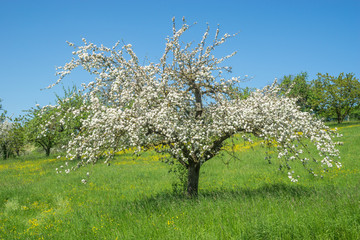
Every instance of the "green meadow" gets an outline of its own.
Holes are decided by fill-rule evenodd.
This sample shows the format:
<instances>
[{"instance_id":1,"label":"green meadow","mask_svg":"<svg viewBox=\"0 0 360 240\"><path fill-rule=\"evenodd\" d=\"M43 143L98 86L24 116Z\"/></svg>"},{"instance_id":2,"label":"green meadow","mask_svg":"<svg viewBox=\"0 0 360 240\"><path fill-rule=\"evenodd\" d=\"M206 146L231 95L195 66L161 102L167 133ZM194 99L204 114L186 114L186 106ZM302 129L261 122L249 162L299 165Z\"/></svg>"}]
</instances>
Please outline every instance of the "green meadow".
<instances>
[{"instance_id":1,"label":"green meadow","mask_svg":"<svg viewBox=\"0 0 360 240\"><path fill-rule=\"evenodd\" d=\"M225 155L205 163L201 169L198 198L190 199L173 192L173 184L176 179L175 175L169 172L169 165L161 161L159 156L152 151L135 158L129 153L118 154L110 166L103 164L90 165L73 172L57 174L55 169L65 164L65 160L57 160L55 155L48 159L39 154L34 153L15 159L0 161L0 239L241 239L360 239L360 122L333 124L343 136L340 140L345 143L340 146L342 169L333 168L322 177L316 178L301 171L300 163L298 171L302 173L299 182L291 183L287 177L287 172L278 171L278 166L264 161L265 149L256 144L250 145L240 145L234 150L238 158L228 161L229 157ZM86 179L88 183L82 184L81 179Z\"/></svg>"}]
</instances>

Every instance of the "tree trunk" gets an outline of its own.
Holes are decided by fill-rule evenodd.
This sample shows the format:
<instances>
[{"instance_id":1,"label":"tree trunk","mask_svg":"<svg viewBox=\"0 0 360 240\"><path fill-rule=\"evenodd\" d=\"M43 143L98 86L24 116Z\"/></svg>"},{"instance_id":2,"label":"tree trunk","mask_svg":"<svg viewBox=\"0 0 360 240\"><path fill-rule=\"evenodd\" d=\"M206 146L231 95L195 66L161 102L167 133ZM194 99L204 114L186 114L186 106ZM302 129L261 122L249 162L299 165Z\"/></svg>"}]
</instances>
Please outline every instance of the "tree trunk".
<instances>
[{"instance_id":1,"label":"tree trunk","mask_svg":"<svg viewBox=\"0 0 360 240\"><path fill-rule=\"evenodd\" d=\"M340 114L339 116L338 114L337 119L338 124L342 123L343 122L343 118Z\"/></svg>"},{"instance_id":2,"label":"tree trunk","mask_svg":"<svg viewBox=\"0 0 360 240\"><path fill-rule=\"evenodd\" d=\"M7 159L7 149L5 144L4 144L0 147L2 147L3 157L4 160Z\"/></svg>"},{"instance_id":3,"label":"tree trunk","mask_svg":"<svg viewBox=\"0 0 360 240\"><path fill-rule=\"evenodd\" d=\"M47 158L50 154L51 148L50 147L45 149Z\"/></svg>"},{"instance_id":4,"label":"tree trunk","mask_svg":"<svg viewBox=\"0 0 360 240\"><path fill-rule=\"evenodd\" d=\"M188 166L188 174L187 191L187 195L190 197L196 197L198 194L199 172L200 174L200 163L198 162L190 162Z\"/></svg>"},{"instance_id":5,"label":"tree trunk","mask_svg":"<svg viewBox=\"0 0 360 240\"><path fill-rule=\"evenodd\" d=\"M342 123L345 117L346 116L341 114L341 110L337 110L336 112L337 116L337 120L338 124Z\"/></svg>"}]
</instances>

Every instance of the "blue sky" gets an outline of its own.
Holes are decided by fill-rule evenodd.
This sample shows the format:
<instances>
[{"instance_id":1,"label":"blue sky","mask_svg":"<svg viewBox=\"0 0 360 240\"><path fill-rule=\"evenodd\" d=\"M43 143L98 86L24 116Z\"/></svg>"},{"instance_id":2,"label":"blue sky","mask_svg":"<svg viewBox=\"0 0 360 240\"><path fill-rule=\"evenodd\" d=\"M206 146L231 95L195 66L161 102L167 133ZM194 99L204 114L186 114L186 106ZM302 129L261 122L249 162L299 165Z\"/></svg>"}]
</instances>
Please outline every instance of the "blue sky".
<instances>
[{"instance_id":1,"label":"blue sky","mask_svg":"<svg viewBox=\"0 0 360 240\"><path fill-rule=\"evenodd\" d=\"M323 0L296 0L279 1L275 0L221 1L168 1L110 1L106 0L96 1L87 0L39 1L0 0L0 96L3 107L11 115L17 116L37 103L43 105L54 103L55 93L62 94L62 87L58 86L49 90L41 90L56 81L55 67L63 65L72 58L72 48L67 46L66 41L80 44L83 37L92 42L111 46L119 40L132 44L137 55L142 59L146 57L154 62L161 57L165 44L164 38L171 34L171 19L174 15L179 21L185 16L188 23L199 22L186 34L189 39L200 40L208 22L214 32L218 23L222 33L239 33L236 38L231 39L218 50L218 56L238 50L237 55L227 62L233 69L234 76L248 75L254 78L243 85L259 88L271 83L276 78L305 71L309 73L309 80L313 79L318 72L336 75L342 72L353 72L360 78L360 0ZM69 86L91 80L90 76L77 71L73 76L66 79L63 84Z\"/></svg>"}]
</instances>

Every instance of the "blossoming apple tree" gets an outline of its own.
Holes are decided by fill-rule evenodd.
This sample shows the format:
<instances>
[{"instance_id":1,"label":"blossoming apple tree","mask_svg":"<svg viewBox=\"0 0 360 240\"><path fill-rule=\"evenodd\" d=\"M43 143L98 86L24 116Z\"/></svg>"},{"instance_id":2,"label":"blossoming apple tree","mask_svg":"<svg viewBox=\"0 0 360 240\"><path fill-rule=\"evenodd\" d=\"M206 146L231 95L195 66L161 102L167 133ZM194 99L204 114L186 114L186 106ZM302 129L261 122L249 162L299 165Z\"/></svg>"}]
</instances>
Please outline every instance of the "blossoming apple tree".
<instances>
[{"instance_id":1,"label":"blossoming apple tree","mask_svg":"<svg viewBox=\"0 0 360 240\"><path fill-rule=\"evenodd\" d=\"M191 43L183 44L180 40L189 27L184 20L180 28L176 28L174 18L172 35L166 39L165 51L158 63L141 64L129 43L118 49L118 44L111 48L96 45L83 39L84 45L79 47L69 43L74 49L74 58L64 66L58 69L59 80L50 87L58 83L75 68L82 67L96 78L83 86L83 95L90 104L83 105L80 109L72 109L74 116L84 111L89 114L82 122L82 128L79 134L74 134L67 147L67 158L74 159L80 155L81 159L78 166L99 162L100 157L105 157L105 162L109 161L117 151L134 147L140 151L150 148L169 155L173 159L178 161L188 171L187 194L191 196L197 195L200 169L203 164L212 159L224 149L225 141L235 135L253 134L267 144L272 144L276 146L278 158L290 168L290 164L295 161L300 161L307 170L316 176L316 172L309 168L309 164L317 161L322 168L341 166L338 161L339 153L332 140L333 132L321 122L315 119L308 113L300 111L296 104L296 99L291 99L280 95L275 84L253 92L246 98L233 98L233 91L240 82L239 78L225 79L225 75L232 69L222 65L223 61L234 55L234 53L219 59L212 54L214 50L232 36L228 34L220 36L218 28L211 43L207 43L210 32L208 27L199 43L195 45ZM306 140L314 144L318 153L309 158ZM288 174L291 181L297 181L297 177L290 170Z\"/></svg>"}]
</instances>

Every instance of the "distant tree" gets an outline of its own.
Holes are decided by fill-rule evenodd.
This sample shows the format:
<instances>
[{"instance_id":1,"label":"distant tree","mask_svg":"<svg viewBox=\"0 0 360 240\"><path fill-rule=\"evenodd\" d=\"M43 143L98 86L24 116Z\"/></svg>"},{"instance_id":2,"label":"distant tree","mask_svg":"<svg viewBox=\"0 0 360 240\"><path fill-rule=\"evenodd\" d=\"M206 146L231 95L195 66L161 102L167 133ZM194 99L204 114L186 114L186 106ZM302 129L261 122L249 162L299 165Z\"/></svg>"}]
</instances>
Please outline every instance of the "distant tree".
<instances>
[{"instance_id":1,"label":"distant tree","mask_svg":"<svg viewBox=\"0 0 360 240\"><path fill-rule=\"evenodd\" d=\"M7 111L3 110L1 102L2 102L2 100L0 97L0 112L1 110L0 115L0 123L2 123L5 119L6 112Z\"/></svg>"},{"instance_id":2,"label":"distant tree","mask_svg":"<svg viewBox=\"0 0 360 240\"><path fill-rule=\"evenodd\" d=\"M11 154L10 147L11 140L10 139L10 132L12 128L12 123L6 120L2 120L4 121L0 122L0 152L2 155L3 159L7 159L10 155Z\"/></svg>"},{"instance_id":3,"label":"distant tree","mask_svg":"<svg viewBox=\"0 0 360 240\"><path fill-rule=\"evenodd\" d=\"M313 110L324 117L328 117L335 116L338 123L340 123L355 110L360 108L360 83L353 73L346 73L348 74L340 73L338 77L331 76L327 73L325 74L317 73L318 78L312 81L311 85L312 95L311 99L311 103Z\"/></svg>"},{"instance_id":4,"label":"distant tree","mask_svg":"<svg viewBox=\"0 0 360 240\"><path fill-rule=\"evenodd\" d=\"M0 117L0 152L4 160L5 159L6 159L8 155L7 146L8 146L7 141L8 143L8 136L11 126L11 124L7 121L5 121L6 117L5 116L5 112L1 112ZM2 103L2 99L0 99L0 111L3 111L1 101Z\"/></svg>"},{"instance_id":5,"label":"distant tree","mask_svg":"<svg viewBox=\"0 0 360 240\"><path fill-rule=\"evenodd\" d=\"M23 117L20 116L12 120L12 125L10 133L10 151L18 156L20 156L20 153L25 149L23 149L25 145L26 141L25 140L25 131L23 123Z\"/></svg>"},{"instance_id":6,"label":"distant tree","mask_svg":"<svg viewBox=\"0 0 360 240\"><path fill-rule=\"evenodd\" d=\"M24 133L20 118L15 118L12 122L11 119L6 117L3 121L0 122L0 152L4 160L10 157L15 155L19 156L25 142L24 139Z\"/></svg>"},{"instance_id":7,"label":"distant tree","mask_svg":"<svg viewBox=\"0 0 360 240\"><path fill-rule=\"evenodd\" d=\"M60 143L65 146L71 138L79 134L81 130L82 123L86 118L88 114L86 111L83 111L83 106L87 104L86 98L82 96L75 86L71 88L63 88L64 96L56 95L57 103L60 107L56 113L56 117L59 121L62 127L62 135Z\"/></svg>"},{"instance_id":8,"label":"distant tree","mask_svg":"<svg viewBox=\"0 0 360 240\"><path fill-rule=\"evenodd\" d=\"M77 91L75 87L72 88L64 89L64 96L62 97L56 94L57 102L57 106L48 105L41 108L38 106L29 110L29 114L27 116L26 129L26 133L28 141L31 142L44 149L46 156L49 156L52 148L64 145L75 135L79 133L81 126L81 122L85 117L87 113L80 110L83 103L83 98Z\"/></svg>"},{"instance_id":9,"label":"distant tree","mask_svg":"<svg viewBox=\"0 0 360 240\"><path fill-rule=\"evenodd\" d=\"M19 156L21 150L25 143L24 138L24 134L22 126L21 117L16 118L12 120L7 114L6 110L2 109L2 105L0 103L0 111L2 111L0 115L0 153L4 160L15 154ZM0 98L0 102L2 101Z\"/></svg>"},{"instance_id":10,"label":"distant tree","mask_svg":"<svg viewBox=\"0 0 360 240\"><path fill-rule=\"evenodd\" d=\"M42 148L45 152L47 157L49 156L52 148L58 144L61 138L61 134L62 128L59 122L56 118L56 111L57 111L56 107L50 105L42 108L38 106L29 110L27 116L27 120L25 125L27 141L36 145Z\"/></svg>"},{"instance_id":11,"label":"distant tree","mask_svg":"<svg viewBox=\"0 0 360 240\"><path fill-rule=\"evenodd\" d=\"M234 87L229 87L229 98L232 99L245 99L249 97L252 93L256 91L256 88L247 87L243 88L241 88L236 86Z\"/></svg>"},{"instance_id":12,"label":"distant tree","mask_svg":"<svg viewBox=\"0 0 360 240\"><path fill-rule=\"evenodd\" d=\"M355 109L354 110L350 115L351 118L352 116L352 118L360 120L360 108L359 107Z\"/></svg>"},{"instance_id":13,"label":"distant tree","mask_svg":"<svg viewBox=\"0 0 360 240\"><path fill-rule=\"evenodd\" d=\"M286 94L289 97L298 99L296 101L298 107L299 105L302 111L306 111L310 109L309 99L311 94L310 87L310 83L307 82L308 74L305 72L301 72L301 73L294 76L295 75L287 75L282 78L279 83L280 91L282 94Z\"/></svg>"}]
</instances>

